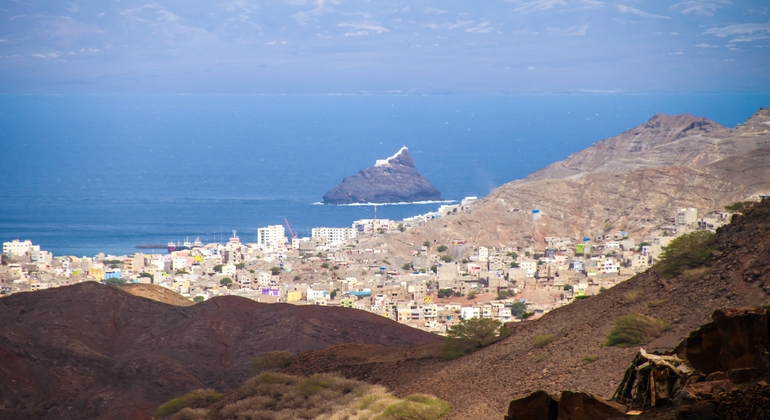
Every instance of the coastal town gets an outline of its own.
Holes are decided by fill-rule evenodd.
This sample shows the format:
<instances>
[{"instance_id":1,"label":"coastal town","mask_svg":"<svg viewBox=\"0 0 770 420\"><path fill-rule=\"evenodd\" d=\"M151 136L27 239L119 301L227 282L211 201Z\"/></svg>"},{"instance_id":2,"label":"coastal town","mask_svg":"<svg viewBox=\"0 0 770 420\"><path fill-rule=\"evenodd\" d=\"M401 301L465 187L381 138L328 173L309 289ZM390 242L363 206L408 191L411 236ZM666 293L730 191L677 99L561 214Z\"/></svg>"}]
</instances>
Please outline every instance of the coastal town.
<instances>
[{"instance_id":1,"label":"coastal town","mask_svg":"<svg viewBox=\"0 0 770 420\"><path fill-rule=\"evenodd\" d=\"M169 289L195 302L223 295L239 296L260 302L347 307L372 312L413 327L440 334L462 320L473 318L492 318L504 323L536 318L556 308L602 292L651 267L669 242L678 235L699 230L712 231L730 221L731 212L717 212L701 218L693 208L681 208L646 238L634 238L621 231L609 230L596 237L545 237L542 242L523 247L487 247L458 238L447 243L426 241L407 252L394 252L389 239L402 232L418 228L430 220L467 211L474 205L477 197L469 197L456 204L443 205L436 211L402 220L374 219L357 220L345 228L320 227L312 229L312 237L299 238L292 231L288 237L283 224L258 228L257 243L242 243L235 230L227 243L201 243L169 244L168 253L137 253L122 256L99 254L92 257L54 256L29 240L14 240L4 243L0 277L3 295L61 287L89 280L109 284L152 284ZM527 210L536 218L540 210Z\"/></svg>"}]
</instances>

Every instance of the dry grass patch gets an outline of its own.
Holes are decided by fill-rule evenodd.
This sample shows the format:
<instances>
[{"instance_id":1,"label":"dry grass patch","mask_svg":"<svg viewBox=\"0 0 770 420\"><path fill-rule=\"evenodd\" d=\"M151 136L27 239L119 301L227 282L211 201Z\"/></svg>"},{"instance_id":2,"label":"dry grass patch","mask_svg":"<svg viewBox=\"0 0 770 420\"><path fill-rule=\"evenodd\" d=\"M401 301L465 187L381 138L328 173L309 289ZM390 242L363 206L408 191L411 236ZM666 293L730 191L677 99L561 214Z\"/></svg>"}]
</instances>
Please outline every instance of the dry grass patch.
<instances>
[{"instance_id":1,"label":"dry grass patch","mask_svg":"<svg viewBox=\"0 0 770 420\"><path fill-rule=\"evenodd\" d=\"M582 361L589 363L592 363L598 360L598 356L594 355L585 355L582 359Z\"/></svg>"},{"instance_id":2,"label":"dry grass patch","mask_svg":"<svg viewBox=\"0 0 770 420\"><path fill-rule=\"evenodd\" d=\"M534 346L537 348L541 348L545 346L551 342L553 338L553 335L549 334L545 334L547 335L539 335L535 337L534 342Z\"/></svg>"},{"instance_id":3,"label":"dry grass patch","mask_svg":"<svg viewBox=\"0 0 770 420\"><path fill-rule=\"evenodd\" d=\"M653 308L659 307L666 303L668 301L664 299L658 299L660 300L656 300L648 302L648 307Z\"/></svg>"},{"instance_id":4,"label":"dry grass patch","mask_svg":"<svg viewBox=\"0 0 770 420\"><path fill-rule=\"evenodd\" d=\"M446 416L450 410L450 405L445 401L426 395L411 395L402 400L388 393L384 387L371 385L332 374L319 374L306 377L286 375L274 372L266 372L249 379L240 389L229 392L225 398L218 402L204 406L188 404L193 400L190 396L199 390L165 404L157 409L165 417L173 414L170 420L218 419L259 420L283 420L306 419L337 420L437 420ZM193 401L205 401L199 397Z\"/></svg>"},{"instance_id":5,"label":"dry grass patch","mask_svg":"<svg viewBox=\"0 0 770 420\"><path fill-rule=\"evenodd\" d=\"M648 343L658 337L664 332L672 328L668 322L649 317L639 314L633 314L616 319L614 329L607 335L607 346L629 347L642 345Z\"/></svg>"},{"instance_id":6,"label":"dry grass patch","mask_svg":"<svg viewBox=\"0 0 770 420\"><path fill-rule=\"evenodd\" d=\"M644 294L645 293L641 290L634 290L624 293L622 297L625 302L629 304L635 303L639 301L643 298Z\"/></svg>"}]
</instances>

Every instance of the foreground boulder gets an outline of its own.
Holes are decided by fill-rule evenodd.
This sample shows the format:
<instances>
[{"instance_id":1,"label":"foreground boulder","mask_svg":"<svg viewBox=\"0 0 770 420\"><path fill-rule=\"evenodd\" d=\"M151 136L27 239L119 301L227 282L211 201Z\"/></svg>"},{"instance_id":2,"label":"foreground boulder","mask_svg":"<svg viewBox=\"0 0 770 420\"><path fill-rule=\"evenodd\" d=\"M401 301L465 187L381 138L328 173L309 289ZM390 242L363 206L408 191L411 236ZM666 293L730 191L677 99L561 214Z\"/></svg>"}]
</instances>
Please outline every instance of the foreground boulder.
<instances>
[{"instance_id":1,"label":"foreground boulder","mask_svg":"<svg viewBox=\"0 0 770 420\"><path fill-rule=\"evenodd\" d=\"M511 401L505 420L601 420L622 417L626 412L626 407L621 404L605 400L593 394L578 392L564 391L559 399L541 390L533 393L526 397Z\"/></svg>"}]
</instances>

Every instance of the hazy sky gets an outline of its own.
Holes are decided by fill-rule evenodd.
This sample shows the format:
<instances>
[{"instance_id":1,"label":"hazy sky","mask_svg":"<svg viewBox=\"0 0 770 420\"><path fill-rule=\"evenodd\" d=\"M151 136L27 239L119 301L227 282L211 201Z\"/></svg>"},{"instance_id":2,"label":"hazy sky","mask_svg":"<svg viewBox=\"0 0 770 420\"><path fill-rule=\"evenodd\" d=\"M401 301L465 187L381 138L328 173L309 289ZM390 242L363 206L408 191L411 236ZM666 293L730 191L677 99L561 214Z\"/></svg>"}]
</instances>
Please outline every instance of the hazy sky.
<instances>
[{"instance_id":1,"label":"hazy sky","mask_svg":"<svg viewBox=\"0 0 770 420\"><path fill-rule=\"evenodd\" d=\"M295 0L274 1L126 0L75 1L0 0L0 93L346 93L369 92L437 93L740 92L770 92L770 0L606 0L489 0L485 1Z\"/></svg>"}]
</instances>

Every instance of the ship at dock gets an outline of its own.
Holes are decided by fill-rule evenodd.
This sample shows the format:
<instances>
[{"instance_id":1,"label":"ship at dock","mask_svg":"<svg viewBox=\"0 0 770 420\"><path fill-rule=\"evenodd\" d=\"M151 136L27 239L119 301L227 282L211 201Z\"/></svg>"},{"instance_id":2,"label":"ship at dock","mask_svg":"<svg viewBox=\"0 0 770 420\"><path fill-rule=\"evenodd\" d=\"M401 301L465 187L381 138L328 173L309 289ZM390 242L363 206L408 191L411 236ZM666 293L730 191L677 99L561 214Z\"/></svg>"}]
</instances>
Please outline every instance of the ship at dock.
<instances>
[{"instance_id":1,"label":"ship at dock","mask_svg":"<svg viewBox=\"0 0 770 420\"><path fill-rule=\"evenodd\" d=\"M200 240L197 236L196 239L192 244L187 238L181 245L179 242L174 243L173 241L168 243L166 247L169 253L176 251L189 250L195 248L200 248L204 246Z\"/></svg>"}]
</instances>

